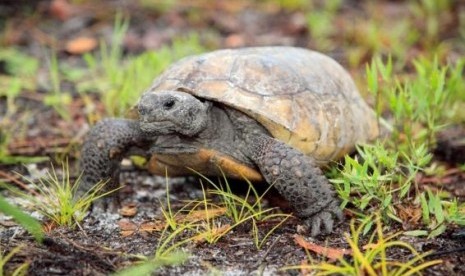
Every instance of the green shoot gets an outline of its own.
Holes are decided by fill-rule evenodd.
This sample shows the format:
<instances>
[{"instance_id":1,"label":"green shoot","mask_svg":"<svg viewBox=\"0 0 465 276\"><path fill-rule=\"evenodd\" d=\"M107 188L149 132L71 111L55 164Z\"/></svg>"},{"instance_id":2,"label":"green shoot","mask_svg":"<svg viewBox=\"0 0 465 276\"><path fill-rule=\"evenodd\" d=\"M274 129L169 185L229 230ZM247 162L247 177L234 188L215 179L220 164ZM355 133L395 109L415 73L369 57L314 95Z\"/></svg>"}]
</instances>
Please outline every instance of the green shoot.
<instances>
[{"instance_id":1,"label":"green shoot","mask_svg":"<svg viewBox=\"0 0 465 276\"><path fill-rule=\"evenodd\" d=\"M154 255L154 259L160 259L164 258L177 251L180 250L181 246L191 241L191 238L187 238L182 240L178 242L175 241L177 237L185 231L191 228L191 224L187 224L179 227L171 233L165 238L165 234L169 227L165 227L158 242L158 244Z\"/></svg>"},{"instance_id":2,"label":"green shoot","mask_svg":"<svg viewBox=\"0 0 465 276\"><path fill-rule=\"evenodd\" d=\"M422 192L419 196L423 224L429 229L427 230L416 230L405 232L406 235L417 236L428 236L428 238L433 238L445 232L446 228L446 222L459 224L460 225L465 225L465 212L459 208L457 200L450 202L442 199L440 193L433 193L430 189L426 189L426 192Z\"/></svg>"},{"instance_id":3,"label":"green shoot","mask_svg":"<svg viewBox=\"0 0 465 276\"><path fill-rule=\"evenodd\" d=\"M332 39L336 32L335 26L333 23L336 17L338 11L342 3L342 0L332 0L323 2L323 7L319 9L313 9L307 13L306 17L307 21L308 28L310 32L313 42L318 50L323 51L328 51L334 48L334 43Z\"/></svg>"},{"instance_id":4,"label":"green shoot","mask_svg":"<svg viewBox=\"0 0 465 276\"><path fill-rule=\"evenodd\" d=\"M456 199L455 199L450 202L446 201L442 202L447 214L446 218L449 222L454 223L460 225L465 225L465 204L463 203L459 204L458 200Z\"/></svg>"},{"instance_id":5,"label":"green shoot","mask_svg":"<svg viewBox=\"0 0 465 276\"><path fill-rule=\"evenodd\" d=\"M139 264L134 265L116 273L111 275L118 276L126 276L151 275L155 271L165 266L174 266L179 265L183 263L188 259L189 255L182 251L175 251L161 257L155 258L149 258Z\"/></svg>"},{"instance_id":6,"label":"green shoot","mask_svg":"<svg viewBox=\"0 0 465 276\"><path fill-rule=\"evenodd\" d=\"M202 201L204 209L205 219L200 225L196 227L196 232L198 233L197 237L204 239L211 244L215 243L228 232L233 228L229 226L223 227L216 223L213 217L211 219L210 210L210 205L208 202L206 192L202 181L200 181L202 187L203 199ZM219 206L213 206L217 208Z\"/></svg>"},{"instance_id":7,"label":"green shoot","mask_svg":"<svg viewBox=\"0 0 465 276\"><path fill-rule=\"evenodd\" d=\"M105 73L106 78L110 80L112 83L116 83L121 75L120 67L120 63L122 59L123 50L122 46L123 44L123 40L129 25L129 18L123 18L122 13L117 13L115 19L111 43L109 48L107 44L102 41L100 44L100 52L102 61L102 65Z\"/></svg>"},{"instance_id":8,"label":"green shoot","mask_svg":"<svg viewBox=\"0 0 465 276\"><path fill-rule=\"evenodd\" d=\"M436 46L440 35L441 27L441 17L447 14L452 6L453 2L452 0L421 0L419 1L412 1L410 4L410 9L414 17L417 18L423 22L424 30L423 29L424 36L422 40L425 45L429 48Z\"/></svg>"},{"instance_id":9,"label":"green shoot","mask_svg":"<svg viewBox=\"0 0 465 276\"><path fill-rule=\"evenodd\" d=\"M70 94L65 92L61 90L61 74L59 65L57 57L55 52L52 52L49 63L49 69L50 79L52 87L52 93L46 95L44 99L44 104L53 107L58 114L63 118L69 121L71 119L65 107L66 105L70 104L72 100Z\"/></svg>"},{"instance_id":10,"label":"green shoot","mask_svg":"<svg viewBox=\"0 0 465 276\"><path fill-rule=\"evenodd\" d=\"M252 230L254 241L254 243L257 249L261 249L264 244L272 233L280 227L285 221L293 215L290 214L272 214L265 216L262 220L262 221L266 221L274 219L279 219L279 222L275 225L267 232L265 233L261 239L260 238L259 230L256 219L252 219Z\"/></svg>"},{"instance_id":11,"label":"green shoot","mask_svg":"<svg viewBox=\"0 0 465 276\"><path fill-rule=\"evenodd\" d=\"M256 219L261 220L262 218L260 214L268 212L269 210L265 212L262 207L261 202L263 198L272 186L271 185L264 191L262 195L259 195L253 184L248 179L244 179L248 186L247 192L244 198L234 194L231 190L228 180L225 174L222 171L222 177L224 184L224 188L221 182L219 185L214 182L210 179L195 171L192 171L197 174L203 179L208 182L208 184L215 188L209 192L212 194L219 196L223 204L227 209L227 215L236 223L243 220L246 217L253 215ZM253 198L251 200L251 193L253 194Z\"/></svg>"},{"instance_id":12,"label":"green shoot","mask_svg":"<svg viewBox=\"0 0 465 276\"><path fill-rule=\"evenodd\" d=\"M84 218L88 209L94 201L113 192L115 190L101 193L105 186L106 182L99 182L83 195L77 196L77 190L80 184L81 177L77 178L73 184L70 179L69 167L63 163L62 168L63 176L60 178L53 166L51 171L47 172L46 176L39 179L37 184L31 179L24 177L38 192L34 194L27 193L7 185L4 186L15 194L25 199L31 206L35 210L59 226L65 226L73 228L79 224Z\"/></svg>"},{"instance_id":13,"label":"green shoot","mask_svg":"<svg viewBox=\"0 0 465 276\"><path fill-rule=\"evenodd\" d=\"M12 217L23 227L30 233L31 233L38 242L42 241L44 235L41 224L35 219L22 211L17 207L9 203L0 195L0 212Z\"/></svg>"},{"instance_id":14,"label":"green shoot","mask_svg":"<svg viewBox=\"0 0 465 276\"><path fill-rule=\"evenodd\" d=\"M198 37L194 35L179 38L174 40L171 47L164 47L157 51L147 52L135 57L131 57L123 60L122 53L122 40L127 29L128 25L128 19L124 20L118 16L115 21L113 40L110 48L103 42L101 42L100 52L94 56L89 54L84 55L84 59L92 72L91 81L86 81L78 86L78 91L83 92L96 90L101 93L103 102L105 106L107 114L113 116L123 115L136 101L142 92L148 87L155 77L161 73L165 68L175 61L187 55L201 52L205 50L200 44Z\"/></svg>"},{"instance_id":15,"label":"green shoot","mask_svg":"<svg viewBox=\"0 0 465 276\"><path fill-rule=\"evenodd\" d=\"M166 199L167 209L166 211L162 204L160 201L161 210L164 217L167 223L170 227L172 230L176 230L177 226L177 223L175 218L176 214L175 216L172 211L171 206L169 195L169 185L168 178L167 174L165 178L166 182L165 184L166 188Z\"/></svg>"},{"instance_id":16,"label":"green shoot","mask_svg":"<svg viewBox=\"0 0 465 276\"><path fill-rule=\"evenodd\" d=\"M38 59L26 54L23 52L14 48L0 48L0 60L5 63L5 70L8 75L17 76L23 78L29 78L37 75L37 71L39 68L39 61ZM29 89L33 88L29 80L24 83L22 83L22 87ZM0 96L2 93L3 86L0 90Z\"/></svg>"},{"instance_id":17,"label":"green shoot","mask_svg":"<svg viewBox=\"0 0 465 276\"><path fill-rule=\"evenodd\" d=\"M187 224L174 230L173 232L166 236L169 226L167 223L159 239L156 250L153 256L149 258L142 256L143 261L140 263L132 266L116 273L114 275L118 276L135 275L146 275L151 273L164 266L180 265L188 259L189 254L181 250L181 246L191 241L191 237L180 241L176 241L180 234L181 234L190 228L190 224Z\"/></svg>"}]
</instances>

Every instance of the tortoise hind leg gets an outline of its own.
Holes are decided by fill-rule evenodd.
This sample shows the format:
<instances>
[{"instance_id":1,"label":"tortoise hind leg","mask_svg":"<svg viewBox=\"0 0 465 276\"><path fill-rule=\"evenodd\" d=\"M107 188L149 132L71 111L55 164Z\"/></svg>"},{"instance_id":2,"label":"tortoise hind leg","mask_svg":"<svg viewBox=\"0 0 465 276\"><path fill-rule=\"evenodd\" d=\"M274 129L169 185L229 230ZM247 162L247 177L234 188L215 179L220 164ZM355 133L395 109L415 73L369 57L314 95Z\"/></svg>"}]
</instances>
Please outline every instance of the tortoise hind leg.
<instances>
[{"instance_id":1,"label":"tortoise hind leg","mask_svg":"<svg viewBox=\"0 0 465 276\"><path fill-rule=\"evenodd\" d=\"M339 202L327 178L325 177L312 159L286 144L280 141L266 135L255 135L247 137L253 141L248 142L249 156L259 168L267 182L275 187L289 202L296 212L297 216L304 219L305 223L311 230L311 235L316 236L322 232L329 233L333 230L334 223L334 219L342 220L343 215L339 206Z\"/></svg>"}]
</instances>

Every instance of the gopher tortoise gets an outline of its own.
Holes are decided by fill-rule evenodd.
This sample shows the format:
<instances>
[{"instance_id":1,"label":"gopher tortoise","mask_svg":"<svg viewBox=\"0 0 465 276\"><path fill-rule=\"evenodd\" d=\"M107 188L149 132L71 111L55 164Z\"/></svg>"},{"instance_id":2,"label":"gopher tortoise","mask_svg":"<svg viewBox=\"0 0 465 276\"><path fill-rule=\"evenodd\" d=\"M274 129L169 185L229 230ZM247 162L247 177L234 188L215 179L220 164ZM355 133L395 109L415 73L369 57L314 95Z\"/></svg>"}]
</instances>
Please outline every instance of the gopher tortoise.
<instances>
[{"instance_id":1,"label":"gopher tortoise","mask_svg":"<svg viewBox=\"0 0 465 276\"><path fill-rule=\"evenodd\" d=\"M325 55L301 48L285 47L256 47L250 48L220 50L182 59L167 69L140 98L129 119L111 118L100 121L91 129L83 144L81 162L84 183L81 189L88 189L98 181L112 179L110 186L117 185L119 166L123 157L130 155L142 155L149 159L148 170L154 174L165 175L166 170L170 176L192 175L193 171L206 175L224 175L234 178L243 178L253 181L264 181L276 188L310 229L312 236L331 232L335 221L342 219L342 212L332 187L319 167L352 151L357 143L369 142L377 137L379 132L375 114L363 100L350 76L337 62Z\"/></svg>"}]
</instances>

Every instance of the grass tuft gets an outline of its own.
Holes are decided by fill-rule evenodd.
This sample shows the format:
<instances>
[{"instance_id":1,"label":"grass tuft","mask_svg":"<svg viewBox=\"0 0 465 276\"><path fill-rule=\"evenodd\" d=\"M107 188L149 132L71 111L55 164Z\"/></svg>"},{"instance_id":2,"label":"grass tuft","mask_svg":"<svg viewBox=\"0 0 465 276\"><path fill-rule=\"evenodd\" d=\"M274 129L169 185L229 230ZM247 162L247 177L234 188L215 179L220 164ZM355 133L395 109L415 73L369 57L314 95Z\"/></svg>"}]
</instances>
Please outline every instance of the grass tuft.
<instances>
[{"instance_id":1,"label":"grass tuft","mask_svg":"<svg viewBox=\"0 0 465 276\"><path fill-rule=\"evenodd\" d=\"M373 222L373 218L367 219L356 228L354 220L351 221L350 234L345 232L344 236L350 247L352 254L352 258L340 258L338 263L322 262L315 264L288 267L285 269L302 269L311 271L316 275L332 275L336 274L345 275L381 275L385 276L392 275L409 275L418 274L426 268L442 263L442 260L438 260L424 261L423 259L427 254L419 254L410 244L397 239L400 233L393 234L388 236L384 236L381 219L378 215L375 220L376 227L365 245L362 245L362 237L368 223ZM410 252L411 256L409 260L393 260L387 257L388 251L395 247L402 248Z\"/></svg>"},{"instance_id":2,"label":"grass tuft","mask_svg":"<svg viewBox=\"0 0 465 276\"><path fill-rule=\"evenodd\" d=\"M87 192L83 195L77 195L77 191L80 184L81 178L76 179L73 184L70 178L69 168L67 164L63 162L62 169L63 176L59 177L52 164L51 173L49 170L44 177L39 178L37 183L28 177L23 177L33 188L31 193L25 192L8 185L3 185L9 190L20 197L24 199L29 203L30 207L44 216L59 226L66 226L72 228L76 227L85 217L89 208L94 201L114 191L100 193L105 186L106 182L100 182L96 184Z\"/></svg>"}]
</instances>

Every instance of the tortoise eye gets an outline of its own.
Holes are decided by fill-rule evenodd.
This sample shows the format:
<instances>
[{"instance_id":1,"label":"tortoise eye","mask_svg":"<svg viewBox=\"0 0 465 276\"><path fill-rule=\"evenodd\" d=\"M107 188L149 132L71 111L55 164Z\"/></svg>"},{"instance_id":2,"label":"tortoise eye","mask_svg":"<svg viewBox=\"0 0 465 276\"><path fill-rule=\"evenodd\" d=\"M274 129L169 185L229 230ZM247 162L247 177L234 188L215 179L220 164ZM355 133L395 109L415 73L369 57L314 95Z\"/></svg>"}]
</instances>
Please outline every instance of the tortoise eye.
<instances>
[{"instance_id":1,"label":"tortoise eye","mask_svg":"<svg viewBox=\"0 0 465 276\"><path fill-rule=\"evenodd\" d=\"M173 99L168 99L168 100L164 102L163 106L165 110L168 110L172 108L175 104L175 100Z\"/></svg>"}]
</instances>

